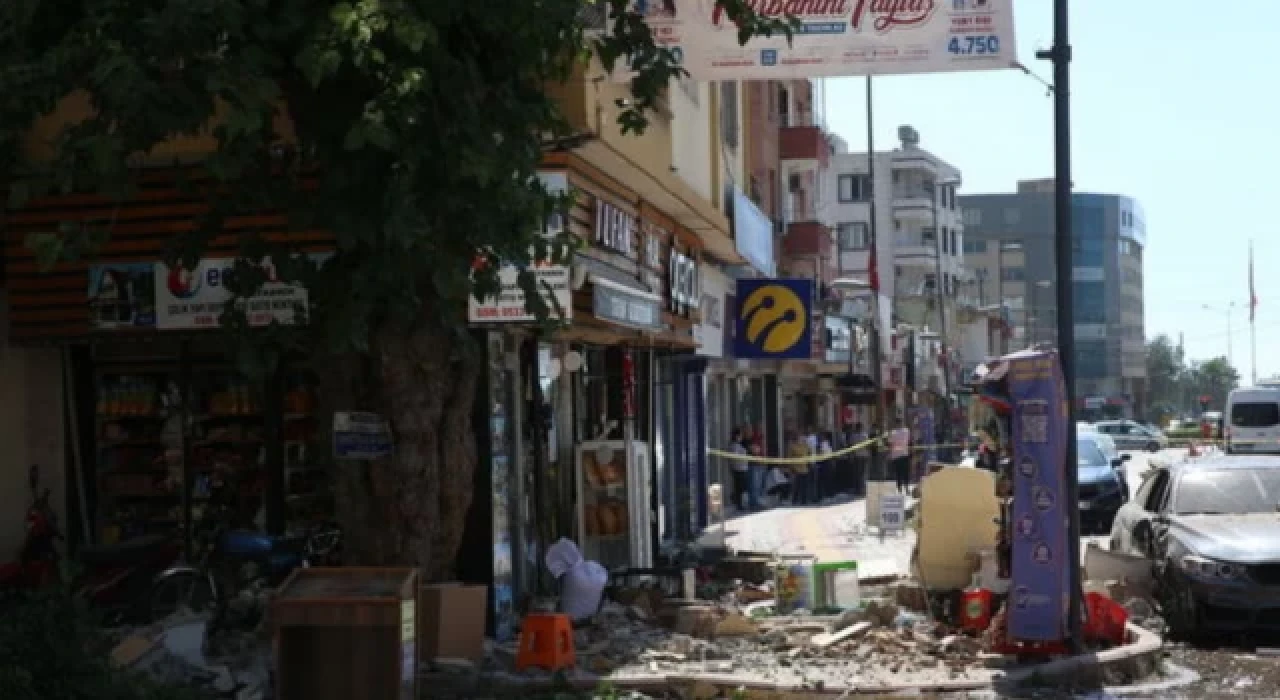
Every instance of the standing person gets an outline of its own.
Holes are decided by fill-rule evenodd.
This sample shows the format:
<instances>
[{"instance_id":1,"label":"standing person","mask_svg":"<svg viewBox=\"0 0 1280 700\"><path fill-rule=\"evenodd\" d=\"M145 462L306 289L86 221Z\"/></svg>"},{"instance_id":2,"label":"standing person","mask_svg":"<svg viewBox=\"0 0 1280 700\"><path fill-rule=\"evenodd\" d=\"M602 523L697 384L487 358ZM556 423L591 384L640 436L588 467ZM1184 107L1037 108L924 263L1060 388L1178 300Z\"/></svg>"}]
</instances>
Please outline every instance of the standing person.
<instances>
[{"instance_id":1,"label":"standing person","mask_svg":"<svg viewBox=\"0 0 1280 700\"><path fill-rule=\"evenodd\" d=\"M865 496L868 471L868 465L870 458L870 448L864 447L853 452L852 459L852 474L853 492L855 496ZM853 425L849 440L850 446L862 444L868 440L869 436L862 423L858 422Z\"/></svg>"},{"instance_id":2,"label":"standing person","mask_svg":"<svg viewBox=\"0 0 1280 700\"><path fill-rule=\"evenodd\" d=\"M889 457L892 472L899 491L905 494L909 490L911 465L910 452L910 432L904 425L902 419L898 417L894 423L894 429L889 432Z\"/></svg>"},{"instance_id":3,"label":"standing person","mask_svg":"<svg viewBox=\"0 0 1280 700\"><path fill-rule=\"evenodd\" d=\"M752 512L761 509L761 497L767 465L759 462L749 462L747 471L748 507ZM741 436L740 446L745 454L757 457L763 456L763 449L756 441L756 436L752 425L748 423L741 428Z\"/></svg>"},{"instance_id":4,"label":"standing person","mask_svg":"<svg viewBox=\"0 0 1280 700\"><path fill-rule=\"evenodd\" d=\"M828 497L836 494L834 479L837 471L835 460L831 457L834 451L833 442L834 438L830 431L824 431L819 438L818 455L824 458L816 464L815 501L820 504Z\"/></svg>"},{"instance_id":5,"label":"standing person","mask_svg":"<svg viewBox=\"0 0 1280 700\"><path fill-rule=\"evenodd\" d=\"M793 505L804 505L808 503L811 484L811 465L806 461L798 461L788 465L792 474L792 488L791 499ZM808 458L811 454L807 440L800 434L792 432L789 439L787 456L793 458Z\"/></svg>"},{"instance_id":6,"label":"standing person","mask_svg":"<svg viewBox=\"0 0 1280 700\"><path fill-rule=\"evenodd\" d=\"M732 502L734 509L739 511L748 506L744 506L743 496L747 496L747 503L750 503L750 463L745 460L734 459L730 461L730 465L732 481ZM735 455L744 456L748 454L742 428L735 428L731 433L729 451Z\"/></svg>"}]
</instances>

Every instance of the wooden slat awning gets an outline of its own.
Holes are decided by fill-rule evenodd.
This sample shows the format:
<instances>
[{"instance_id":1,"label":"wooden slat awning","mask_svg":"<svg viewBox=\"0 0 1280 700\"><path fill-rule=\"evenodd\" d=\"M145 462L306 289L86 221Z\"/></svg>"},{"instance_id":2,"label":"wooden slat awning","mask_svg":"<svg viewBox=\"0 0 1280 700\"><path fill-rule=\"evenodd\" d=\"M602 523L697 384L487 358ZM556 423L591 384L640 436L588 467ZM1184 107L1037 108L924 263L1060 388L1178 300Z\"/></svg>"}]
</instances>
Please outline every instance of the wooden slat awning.
<instances>
[{"instance_id":1,"label":"wooden slat awning","mask_svg":"<svg viewBox=\"0 0 1280 700\"><path fill-rule=\"evenodd\" d=\"M121 203L94 194L75 194L35 198L21 208L7 212L0 221L3 246L3 283L8 296L10 340L20 345L83 339L89 336L113 336L157 332L152 330L96 330L90 325L89 270L93 264L159 262L175 236L196 230L202 216L209 212L209 202L201 195L178 188L180 173L176 171L147 172L135 197ZM240 235L256 230L268 241L286 243L299 252L321 252L333 249L334 237L326 231L290 231L285 214L268 212L230 218L224 224L225 233L214 237L207 249L207 257L234 257L239 249ZM56 232L65 221L104 229L110 235L107 243L92 260L56 264L52 269L42 269L27 242L28 235Z\"/></svg>"}]
</instances>

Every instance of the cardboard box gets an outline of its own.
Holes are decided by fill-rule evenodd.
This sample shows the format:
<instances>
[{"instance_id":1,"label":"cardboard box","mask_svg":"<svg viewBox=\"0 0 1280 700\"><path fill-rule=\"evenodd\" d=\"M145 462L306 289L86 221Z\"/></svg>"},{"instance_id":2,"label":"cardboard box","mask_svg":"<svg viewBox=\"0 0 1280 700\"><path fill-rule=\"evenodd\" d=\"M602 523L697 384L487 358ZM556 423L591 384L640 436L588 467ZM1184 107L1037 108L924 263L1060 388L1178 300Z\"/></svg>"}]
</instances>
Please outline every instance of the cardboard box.
<instances>
[{"instance_id":1,"label":"cardboard box","mask_svg":"<svg viewBox=\"0 0 1280 700\"><path fill-rule=\"evenodd\" d=\"M420 660L427 662L437 658L458 658L478 662L483 660L488 606L488 587L484 585L473 585L458 583L425 584L419 588L417 621Z\"/></svg>"}]
</instances>

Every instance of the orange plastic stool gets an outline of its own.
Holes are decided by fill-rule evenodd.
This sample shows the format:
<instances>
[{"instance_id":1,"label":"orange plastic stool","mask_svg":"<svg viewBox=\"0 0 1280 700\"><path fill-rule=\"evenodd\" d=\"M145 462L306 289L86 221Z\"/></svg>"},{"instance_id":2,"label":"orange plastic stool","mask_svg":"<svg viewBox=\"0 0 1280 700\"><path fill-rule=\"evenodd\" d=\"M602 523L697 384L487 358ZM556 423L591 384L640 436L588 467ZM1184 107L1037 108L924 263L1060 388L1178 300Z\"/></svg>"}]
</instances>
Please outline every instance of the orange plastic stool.
<instances>
[{"instance_id":1,"label":"orange plastic stool","mask_svg":"<svg viewBox=\"0 0 1280 700\"><path fill-rule=\"evenodd\" d=\"M573 631L569 616L562 614L540 613L530 613L524 618L519 639L519 648L516 660L517 669L522 670L530 666L537 666L549 671L554 671L574 667L576 658Z\"/></svg>"}]
</instances>

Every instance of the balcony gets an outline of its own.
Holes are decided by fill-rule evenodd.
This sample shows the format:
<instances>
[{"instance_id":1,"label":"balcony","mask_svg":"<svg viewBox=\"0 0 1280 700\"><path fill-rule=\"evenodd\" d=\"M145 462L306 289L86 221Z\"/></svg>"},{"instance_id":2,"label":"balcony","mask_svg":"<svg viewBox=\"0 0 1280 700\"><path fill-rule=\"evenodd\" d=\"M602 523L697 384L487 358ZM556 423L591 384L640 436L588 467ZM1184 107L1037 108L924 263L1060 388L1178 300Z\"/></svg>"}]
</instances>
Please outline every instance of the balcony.
<instances>
[{"instance_id":1,"label":"balcony","mask_svg":"<svg viewBox=\"0 0 1280 700\"><path fill-rule=\"evenodd\" d=\"M826 257L830 255L833 246L831 231L825 224L815 221L798 221L787 224L787 232L783 240L783 253L792 256L811 256Z\"/></svg>"},{"instance_id":2,"label":"balcony","mask_svg":"<svg viewBox=\"0 0 1280 700\"><path fill-rule=\"evenodd\" d=\"M783 252L789 255L810 256L828 256L832 253L833 242L830 228L818 220L816 205L813 196L802 190L790 193L784 201L783 212L783 220L785 224L785 235L783 239Z\"/></svg>"},{"instance_id":3,"label":"balcony","mask_svg":"<svg viewBox=\"0 0 1280 700\"><path fill-rule=\"evenodd\" d=\"M936 267L938 253L936 240L917 232L913 234L899 234L894 237L893 243L894 261L896 265L907 267L923 267L931 271Z\"/></svg>"},{"instance_id":4,"label":"balcony","mask_svg":"<svg viewBox=\"0 0 1280 700\"><path fill-rule=\"evenodd\" d=\"M892 190L891 208L894 216L901 220L910 220L932 224L936 215L934 193L932 187L895 185Z\"/></svg>"},{"instance_id":5,"label":"balcony","mask_svg":"<svg viewBox=\"0 0 1280 700\"><path fill-rule=\"evenodd\" d=\"M811 113L798 113L790 115L784 115L778 141L779 158L784 161L792 160L817 161L822 168L827 165L831 151L824 129Z\"/></svg>"}]
</instances>

